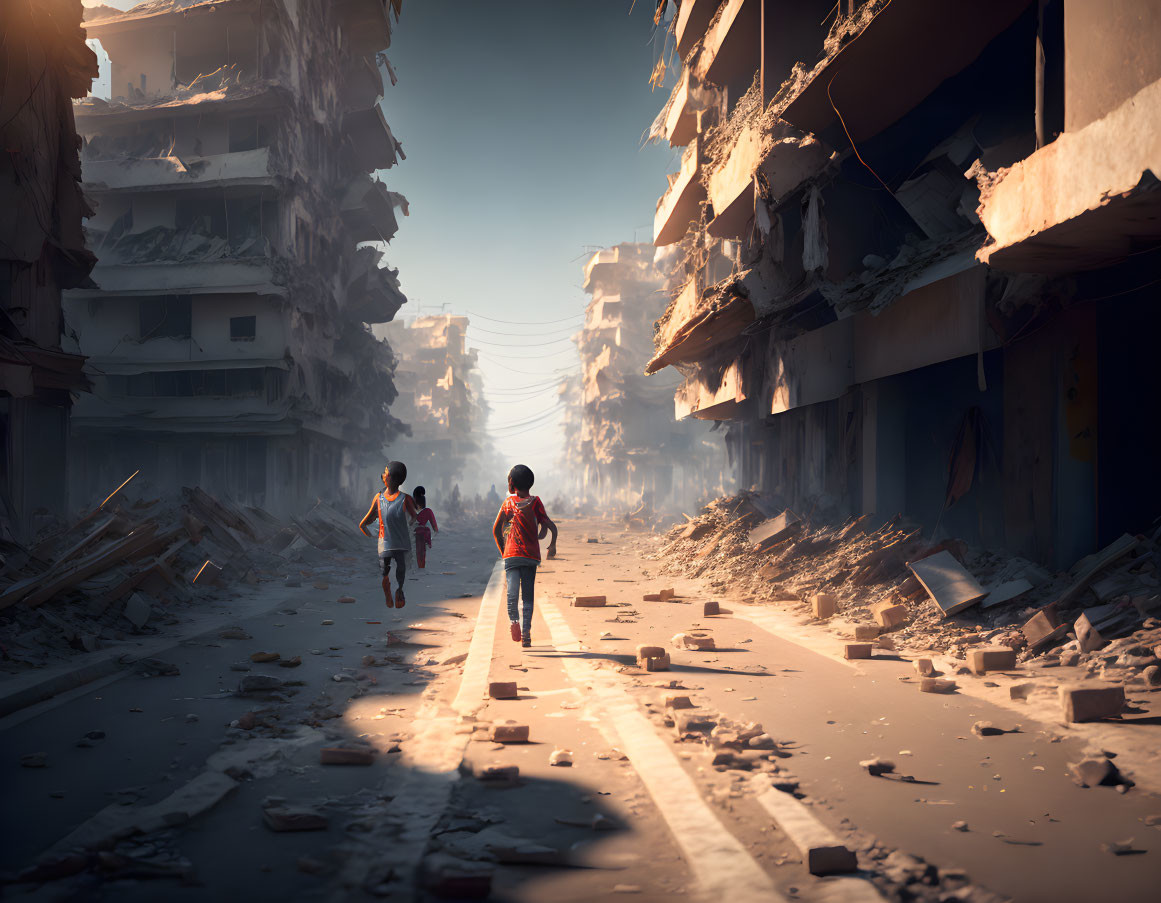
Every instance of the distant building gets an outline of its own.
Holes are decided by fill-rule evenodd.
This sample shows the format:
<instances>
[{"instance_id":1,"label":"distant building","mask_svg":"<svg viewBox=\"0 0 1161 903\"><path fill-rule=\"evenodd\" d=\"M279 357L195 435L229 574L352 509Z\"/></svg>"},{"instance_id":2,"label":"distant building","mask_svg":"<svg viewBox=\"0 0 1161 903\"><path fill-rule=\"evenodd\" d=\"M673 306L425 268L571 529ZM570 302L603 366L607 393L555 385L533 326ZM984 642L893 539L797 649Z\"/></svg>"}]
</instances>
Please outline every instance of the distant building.
<instances>
[{"instance_id":1,"label":"distant building","mask_svg":"<svg viewBox=\"0 0 1161 903\"><path fill-rule=\"evenodd\" d=\"M1161 263L1161 53L1161 4L1153 0L939 3L928 0L812 0L682 0L669 23L669 60L681 73L651 133L685 152L655 210L654 243L678 249L680 287L658 325L649 373L677 367L685 377L677 399L693 416L723 422L743 487L753 485L807 511L909 516L928 527L1062 566L1125 533L1152 532L1161 509L1161 426L1155 358L1161 329L1157 276Z\"/></svg>"},{"instance_id":2,"label":"distant building","mask_svg":"<svg viewBox=\"0 0 1161 903\"><path fill-rule=\"evenodd\" d=\"M595 253L585 264L583 289L593 297L586 308L584 325L575 338L581 362L580 380L567 380L561 395L566 406L565 469L584 501L633 508L643 499L658 507L692 506L700 497L721 492L726 479L725 449L719 437L711 436L707 425L675 422L672 397L679 378L649 378L641 371L651 349L653 324L665 309L667 276L672 255L661 253L648 244L624 243Z\"/></svg>"},{"instance_id":3,"label":"distant building","mask_svg":"<svg viewBox=\"0 0 1161 903\"><path fill-rule=\"evenodd\" d=\"M381 266L381 251L368 243L388 241L397 230L396 209L407 203L369 174L395 165L404 156L378 104L383 88L377 54L391 44L390 10L401 5L383 0L200 0L144 4L124 13L103 6L89 10L88 31L110 56L113 101L90 98L76 105L86 191L99 202L87 230L100 262L93 276L99 287L70 292L67 309L89 363L95 391L78 406L72 428L79 447L71 479L78 503L117 484L135 469L160 488L191 484L278 512L291 511L352 482L399 426L386 410L395 397L390 348L372 334L369 324L388 322L404 301L395 272Z\"/></svg>"},{"instance_id":4,"label":"distant building","mask_svg":"<svg viewBox=\"0 0 1161 903\"><path fill-rule=\"evenodd\" d=\"M0 13L0 69L0 236L0 538L27 540L36 529L36 512L59 516L65 513L67 501L65 474L72 393L87 391L89 384L83 372L84 357L62 348L61 290L86 285L95 260L82 234L82 218L88 211L82 194L72 98L85 97L99 71L96 56L85 44L80 3L75 0L9 0Z\"/></svg>"},{"instance_id":5,"label":"distant building","mask_svg":"<svg viewBox=\"0 0 1161 903\"><path fill-rule=\"evenodd\" d=\"M390 344L397 358L395 378L399 394L391 413L410 426L410 436L393 439L383 454L408 464L408 486L423 485L431 492L450 493L456 483L470 482L474 493L479 491L481 464L489 458L485 427L487 411L483 398L483 380L477 365L477 352L465 345L469 317L449 314L420 316L406 322L394 322L378 328ZM497 479L494 474L482 482L491 483ZM467 495L467 486L460 491Z\"/></svg>"}]
</instances>

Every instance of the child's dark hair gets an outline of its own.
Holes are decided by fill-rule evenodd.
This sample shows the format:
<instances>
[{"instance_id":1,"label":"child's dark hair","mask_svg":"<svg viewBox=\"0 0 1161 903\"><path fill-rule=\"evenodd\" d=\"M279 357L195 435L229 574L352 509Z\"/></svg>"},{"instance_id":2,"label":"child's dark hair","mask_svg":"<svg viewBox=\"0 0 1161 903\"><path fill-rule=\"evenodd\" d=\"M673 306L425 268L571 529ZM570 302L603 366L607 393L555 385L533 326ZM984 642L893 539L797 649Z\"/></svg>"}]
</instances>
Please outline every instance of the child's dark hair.
<instances>
[{"instance_id":1,"label":"child's dark hair","mask_svg":"<svg viewBox=\"0 0 1161 903\"><path fill-rule=\"evenodd\" d=\"M508 480L515 489L522 491L526 491L530 490L534 483L534 475L532 470L524 464L517 464L511 468L508 474Z\"/></svg>"},{"instance_id":2,"label":"child's dark hair","mask_svg":"<svg viewBox=\"0 0 1161 903\"><path fill-rule=\"evenodd\" d=\"M416 505L419 509L426 507L426 497L425 488L421 485L415 487L412 493L413 498Z\"/></svg>"},{"instance_id":3,"label":"child's dark hair","mask_svg":"<svg viewBox=\"0 0 1161 903\"><path fill-rule=\"evenodd\" d=\"M386 470L389 477L397 487L406 481L407 471L406 465L398 461L392 461L387 464Z\"/></svg>"}]
</instances>

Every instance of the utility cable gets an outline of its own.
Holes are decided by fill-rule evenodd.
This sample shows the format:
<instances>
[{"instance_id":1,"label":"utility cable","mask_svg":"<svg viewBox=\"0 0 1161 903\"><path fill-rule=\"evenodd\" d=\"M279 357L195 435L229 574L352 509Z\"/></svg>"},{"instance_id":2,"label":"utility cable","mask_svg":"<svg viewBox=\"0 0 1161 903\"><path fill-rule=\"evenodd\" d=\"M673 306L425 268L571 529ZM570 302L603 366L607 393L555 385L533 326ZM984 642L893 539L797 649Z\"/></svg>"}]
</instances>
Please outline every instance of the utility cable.
<instances>
[{"instance_id":1,"label":"utility cable","mask_svg":"<svg viewBox=\"0 0 1161 903\"><path fill-rule=\"evenodd\" d=\"M536 326L553 325L555 324L583 318L583 313L571 315L571 316L555 320L545 321L517 321L494 318L468 311L464 312L467 316L508 325L519 325Z\"/></svg>"}]
</instances>

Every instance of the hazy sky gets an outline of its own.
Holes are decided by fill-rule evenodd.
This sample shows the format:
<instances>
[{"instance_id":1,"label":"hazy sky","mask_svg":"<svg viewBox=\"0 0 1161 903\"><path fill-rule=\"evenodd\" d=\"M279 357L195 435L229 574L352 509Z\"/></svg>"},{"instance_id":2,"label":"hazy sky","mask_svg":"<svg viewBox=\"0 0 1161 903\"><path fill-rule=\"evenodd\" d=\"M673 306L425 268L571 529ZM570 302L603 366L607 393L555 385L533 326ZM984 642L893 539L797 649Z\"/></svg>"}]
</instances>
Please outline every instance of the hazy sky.
<instances>
[{"instance_id":1,"label":"hazy sky","mask_svg":"<svg viewBox=\"0 0 1161 903\"><path fill-rule=\"evenodd\" d=\"M581 290L581 266L593 248L651 236L653 208L665 185L664 173L673 155L668 148L641 145L641 137L667 96L649 89L653 2L625 0L505 0L489 3L458 0L406 2L388 55L400 81L383 99L387 119L409 158L382 176L413 205L387 253L410 300L403 314L439 309L474 314L469 335L478 349L493 410L490 425L503 454L545 471L560 450L558 417L522 426L557 403L553 382L562 368L579 366L569 337L588 298ZM540 395L512 395L512 389L544 384ZM483 318L533 324L572 318L564 322L516 326Z\"/></svg>"},{"instance_id":2,"label":"hazy sky","mask_svg":"<svg viewBox=\"0 0 1161 903\"><path fill-rule=\"evenodd\" d=\"M388 250L387 261L397 268L408 300L399 317L440 310L473 315L469 337L479 350L492 412L490 426L503 455L546 473L560 451L555 385L562 370L579 366L570 337L588 298L581 290L581 265L593 249L625 241L650 241L654 206L677 159L669 148L642 144L642 135L664 102L667 89L650 90L654 0L405 0L388 55L400 82L387 86L383 106L408 159L380 175L391 188L406 194L411 206ZM105 0L120 8L132 8L137 0Z\"/></svg>"}]
</instances>

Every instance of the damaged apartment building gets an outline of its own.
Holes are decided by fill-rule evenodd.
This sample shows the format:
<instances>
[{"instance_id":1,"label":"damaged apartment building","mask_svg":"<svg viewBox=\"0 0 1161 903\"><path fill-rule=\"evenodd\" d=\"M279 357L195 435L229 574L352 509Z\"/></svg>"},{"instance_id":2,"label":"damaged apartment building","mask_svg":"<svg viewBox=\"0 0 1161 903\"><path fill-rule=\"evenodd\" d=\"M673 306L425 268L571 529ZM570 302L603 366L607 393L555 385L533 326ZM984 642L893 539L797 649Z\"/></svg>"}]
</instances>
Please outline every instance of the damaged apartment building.
<instances>
[{"instance_id":1,"label":"damaged apartment building","mask_svg":"<svg viewBox=\"0 0 1161 903\"><path fill-rule=\"evenodd\" d=\"M62 349L61 290L86 285L95 260L83 241L82 218L88 212L82 192L72 99L86 96L98 71L97 57L85 44L80 0L11 0L0 13L0 45L3 49L3 75L0 79L0 239L0 541L27 540L36 533L40 515L59 516L66 512L66 471L69 419L74 394L89 389L81 355Z\"/></svg>"},{"instance_id":2,"label":"damaged apartment building","mask_svg":"<svg viewBox=\"0 0 1161 903\"><path fill-rule=\"evenodd\" d=\"M397 358L395 379L398 395L391 412L410 427L410 436L401 436L388 443L387 456L406 462L409 472L408 485L424 485L430 495L434 490L446 496L458 482L475 476L475 467L487 470L483 465L490 448L484 429L487 414L476 350L465 347L469 318L459 314L417 316L408 322L394 322L377 327L377 332L388 341Z\"/></svg>"},{"instance_id":3,"label":"damaged apartment building","mask_svg":"<svg viewBox=\"0 0 1161 903\"><path fill-rule=\"evenodd\" d=\"M680 286L658 323L649 373L676 366L686 377L677 394L678 415L725 422L741 482L818 513L904 515L926 527L1061 567L1122 534L1144 531L1161 512L1161 424L1155 361L1161 329L1158 277L1161 260L1161 53L1161 1L985 0L969 4L906 0L779 2L772 0L661 0L656 18L667 28L667 49L654 74L680 67L670 98L652 127L652 137L683 149L680 168L656 206L655 244L678 248Z\"/></svg>"},{"instance_id":4,"label":"damaged apartment building","mask_svg":"<svg viewBox=\"0 0 1161 903\"><path fill-rule=\"evenodd\" d=\"M89 244L99 259L92 286L68 293L65 310L87 360L94 390L73 413L72 497L78 505L107 491L137 469L158 492L189 484L283 514L321 497L334 498L378 463L379 451L399 426L386 408L394 397L391 351L369 326L390 320L404 301L395 272L381 265L382 246L397 230L396 209L407 204L372 175L404 157L380 107L387 49L401 0L152 0L124 12L99 5L86 11L87 30L111 59L111 99L91 97L75 106L85 190L97 208L87 225Z\"/></svg>"},{"instance_id":5,"label":"damaged apartment building","mask_svg":"<svg viewBox=\"0 0 1161 903\"><path fill-rule=\"evenodd\" d=\"M566 410L565 472L571 476L577 496L602 506L634 507L641 502L664 509L690 507L708 494L723 492L726 465L723 441L703 424L676 422L670 413L671 398L679 382L678 376L653 378L642 375L640 361L649 356L653 324L665 308L668 274L672 270L673 252L648 244L623 243L594 253L583 267L583 290L591 296L580 332L574 337L581 363L581 377L563 393Z\"/></svg>"}]
</instances>

